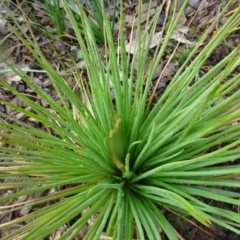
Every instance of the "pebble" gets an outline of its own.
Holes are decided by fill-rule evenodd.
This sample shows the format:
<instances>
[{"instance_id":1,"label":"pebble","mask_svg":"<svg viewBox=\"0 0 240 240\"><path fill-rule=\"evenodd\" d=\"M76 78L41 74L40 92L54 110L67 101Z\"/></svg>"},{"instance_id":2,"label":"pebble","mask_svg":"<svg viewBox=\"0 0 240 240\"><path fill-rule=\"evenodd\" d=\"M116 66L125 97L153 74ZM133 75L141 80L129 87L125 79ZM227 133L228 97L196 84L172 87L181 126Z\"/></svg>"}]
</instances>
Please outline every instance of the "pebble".
<instances>
[{"instance_id":1,"label":"pebble","mask_svg":"<svg viewBox=\"0 0 240 240\"><path fill-rule=\"evenodd\" d=\"M0 104L0 113L6 113L6 109L4 105Z\"/></svg>"},{"instance_id":2,"label":"pebble","mask_svg":"<svg viewBox=\"0 0 240 240\"><path fill-rule=\"evenodd\" d=\"M19 92L24 92L26 88L24 84L18 84L17 89Z\"/></svg>"}]
</instances>

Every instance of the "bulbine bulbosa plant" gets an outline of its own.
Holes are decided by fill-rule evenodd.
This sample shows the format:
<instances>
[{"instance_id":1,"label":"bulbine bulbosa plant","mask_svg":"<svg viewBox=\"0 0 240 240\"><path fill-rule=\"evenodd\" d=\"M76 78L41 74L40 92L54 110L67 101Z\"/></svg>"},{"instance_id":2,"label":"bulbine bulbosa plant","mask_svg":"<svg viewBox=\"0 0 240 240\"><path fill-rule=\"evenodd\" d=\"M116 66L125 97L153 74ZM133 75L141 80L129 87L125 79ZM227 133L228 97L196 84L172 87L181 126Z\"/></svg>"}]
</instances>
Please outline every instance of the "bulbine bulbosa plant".
<instances>
[{"instance_id":1,"label":"bulbine bulbosa plant","mask_svg":"<svg viewBox=\"0 0 240 240\"><path fill-rule=\"evenodd\" d=\"M105 53L103 58L97 46L91 25L80 5L79 14L82 19L84 34L78 30L78 25L66 0L64 10L73 27L80 46L87 73L87 79L81 80L81 74L73 66L71 84L68 75L56 71L44 56L35 41L34 35L29 36L22 31L16 20L14 28L9 25L13 32L29 50L49 76L60 101L56 101L30 78L21 68L6 60L8 65L49 107L42 107L32 98L19 92L2 78L1 87L10 91L27 104L30 108L22 108L7 101L0 102L42 124L42 128L36 128L26 123L2 114L0 141L0 166L1 190L8 191L0 200L0 215L5 216L18 212L22 213L0 225L1 230L10 229L9 234L0 239L42 239L64 228L57 239L74 239L89 224L83 239L99 239L104 236L108 239L161 239L163 233L171 240L178 239L174 224L170 224L165 214L167 210L184 217L192 217L201 224L208 227L215 224L239 234L240 215L233 210L221 208L213 204L216 201L238 206L240 205L239 179L240 167L236 160L240 158L240 123L239 92L240 75L233 72L240 63L240 47L236 48L203 76L199 74L201 68L215 48L224 40L227 35L239 27L240 9L235 10L224 25L216 33L204 47L205 40L217 24L218 18L202 35L163 93L157 100L153 100L156 90L152 88L154 74L165 53L171 36L187 3L186 0L176 16L166 20L162 41L158 46L146 71L144 67L149 60L149 50L155 31L157 20L163 6L159 6L159 13L142 28L141 17L137 18L137 32L138 40L133 56L127 52L124 32L123 9L119 17L119 39L115 40L107 15L103 14ZM176 1L168 14L173 17ZM140 2L138 16L142 13ZM71 86L75 80L75 87Z\"/></svg>"}]
</instances>

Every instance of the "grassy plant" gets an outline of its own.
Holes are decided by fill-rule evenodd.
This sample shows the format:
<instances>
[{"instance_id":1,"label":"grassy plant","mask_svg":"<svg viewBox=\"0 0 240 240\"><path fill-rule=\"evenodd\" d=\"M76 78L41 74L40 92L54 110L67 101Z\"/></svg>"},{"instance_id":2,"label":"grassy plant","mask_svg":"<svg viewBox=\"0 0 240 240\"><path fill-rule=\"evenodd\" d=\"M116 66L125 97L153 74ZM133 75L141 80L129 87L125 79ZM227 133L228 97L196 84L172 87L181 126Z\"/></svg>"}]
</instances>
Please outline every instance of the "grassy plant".
<instances>
[{"instance_id":1,"label":"grassy plant","mask_svg":"<svg viewBox=\"0 0 240 240\"><path fill-rule=\"evenodd\" d=\"M62 39L64 35L65 25L65 13L62 9L60 3L62 2L59 0L45 0L45 2L44 6L52 20L58 36L61 40Z\"/></svg>"},{"instance_id":2,"label":"grassy plant","mask_svg":"<svg viewBox=\"0 0 240 240\"><path fill-rule=\"evenodd\" d=\"M104 25L103 20L104 22L105 7L104 2L103 0L97 1L99 0L91 0L93 1L86 0L88 1L84 1L85 5L85 11L89 13L90 19L89 17L83 20L89 22L87 23L91 28L97 43L102 44L104 44ZM76 2L71 2L70 6L74 16L75 20L77 20L78 24L78 30L82 31L83 30L82 26L84 25L84 22L82 22L83 18L79 15L79 12L81 12L82 4L79 4L79 2L75 3ZM114 7L114 15L115 13L115 9L116 7L115 2Z\"/></svg>"},{"instance_id":3,"label":"grassy plant","mask_svg":"<svg viewBox=\"0 0 240 240\"><path fill-rule=\"evenodd\" d=\"M191 216L205 226L217 224L239 234L240 218L234 211L222 209L207 203L214 200L239 206L239 181L235 178L240 175L240 166L234 163L240 156L239 146L240 142L240 112L239 105L240 91L235 91L239 86L240 75L231 74L240 63L240 46L234 50L202 77L197 76L201 67L212 52L222 41L239 24L240 10L236 10L230 18L196 57L192 60L196 51L202 44L207 35L214 27L218 19L209 27L174 77L162 96L156 103L152 101L154 93L149 97L149 91L154 73L165 52L170 37L187 2L186 0L176 19L169 19L165 40L157 50L147 73L143 73L159 12L143 31L138 18L138 49L131 60L125 49L123 21L123 10L119 19L120 29L118 47L114 44L110 23L105 15L103 19L106 59L102 60L97 47L95 35L83 9L79 8L84 35L78 31L78 25L68 3L64 4L65 11L75 31L87 67L88 81L83 83L76 74L79 92L73 91L62 76L58 73L44 57L34 40L34 36L20 35L21 27L16 21L12 30L38 61L48 74L61 101L60 105L19 68L10 62L9 65L50 107L44 108L2 80L0 85L9 90L28 104L33 111L27 110L5 101L0 101L43 124L44 129L38 129L17 120L1 114L5 120L1 124L1 178L5 179L0 188L12 190L12 194L4 196L0 200L5 206L0 207L1 215L12 213L27 208L33 208L30 213L0 225L0 229L10 228L20 223L20 228L13 231L3 239L42 239L66 224L70 224L59 239L74 239L93 215L96 219L83 239L99 239L103 232L114 239L161 239L159 228L172 240L178 239L174 229L163 214L163 209L169 209L183 216ZM34 195L34 199L17 201L24 196ZM134 71L137 63L138 71ZM139 14L142 8L139 4Z\"/></svg>"}]
</instances>

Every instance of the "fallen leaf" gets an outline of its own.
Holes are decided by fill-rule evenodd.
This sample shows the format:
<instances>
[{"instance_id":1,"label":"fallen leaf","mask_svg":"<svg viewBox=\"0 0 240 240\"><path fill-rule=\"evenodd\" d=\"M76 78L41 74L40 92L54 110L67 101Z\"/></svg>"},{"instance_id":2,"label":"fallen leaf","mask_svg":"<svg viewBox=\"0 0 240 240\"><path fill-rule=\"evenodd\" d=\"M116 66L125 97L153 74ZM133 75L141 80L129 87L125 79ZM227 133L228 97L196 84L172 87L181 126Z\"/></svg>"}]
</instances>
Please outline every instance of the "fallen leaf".
<instances>
[{"instance_id":1,"label":"fallen leaf","mask_svg":"<svg viewBox=\"0 0 240 240\"><path fill-rule=\"evenodd\" d=\"M134 54L138 49L138 43L139 45L137 38L127 43L126 44L126 51L129 53ZM153 35L151 43L149 49L150 47L150 49L155 47L162 42L163 38L162 40L162 31L158 32ZM141 44L141 48L144 49L146 49L147 45L147 41L148 42L145 38L144 40L144 44Z\"/></svg>"},{"instance_id":2,"label":"fallen leaf","mask_svg":"<svg viewBox=\"0 0 240 240\"><path fill-rule=\"evenodd\" d=\"M184 43L190 45L191 45L191 46L196 44L196 42L192 42L188 40L184 37L184 32L185 34L187 30L185 29L186 30L182 29L181 30L179 29L175 30L174 29L173 35L172 33L171 39L173 39L179 42Z\"/></svg>"}]
</instances>

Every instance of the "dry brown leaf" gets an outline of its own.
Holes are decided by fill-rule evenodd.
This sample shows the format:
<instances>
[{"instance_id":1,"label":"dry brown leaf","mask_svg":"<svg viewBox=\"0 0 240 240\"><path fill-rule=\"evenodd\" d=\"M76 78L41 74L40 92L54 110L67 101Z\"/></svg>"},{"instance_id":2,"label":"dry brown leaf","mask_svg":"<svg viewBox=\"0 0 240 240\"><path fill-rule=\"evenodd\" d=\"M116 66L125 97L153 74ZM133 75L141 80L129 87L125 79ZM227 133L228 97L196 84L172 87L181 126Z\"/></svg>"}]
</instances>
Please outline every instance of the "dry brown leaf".
<instances>
[{"instance_id":1,"label":"dry brown leaf","mask_svg":"<svg viewBox=\"0 0 240 240\"><path fill-rule=\"evenodd\" d=\"M149 9L150 9L158 7L158 5L157 1L150 1L150 3L143 3L142 6L141 13L145 13L149 11ZM137 7L138 9L138 6Z\"/></svg>"},{"instance_id":2,"label":"dry brown leaf","mask_svg":"<svg viewBox=\"0 0 240 240\"><path fill-rule=\"evenodd\" d=\"M150 9L148 12L141 14L141 21L139 22L143 23L147 21L149 19L156 14L156 9Z\"/></svg>"},{"instance_id":3,"label":"dry brown leaf","mask_svg":"<svg viewBox=\"0 0 240 240\"><path fill-rule=\"evenodd\" d=\"M183 26L187 23L187 19L185 15L186 14L182 14L178 23L178 26ZM177 14L176 15L177 17Z\"/></svg>"},{"instance_id":4,"label":"dry brown leaf","mask_svg":"<svg viewBox=\"0 0 240 240\"><path fill-rule=\"evenodd\" d=\"M136 53L138 46L138 41L136 37L135 39L134 39L128 43L126 43L126 50L127 52L132 54ZM160 31L156 33L153 36L152 41L150 45L150 49L155 47L162 42L162 32ZM141 48L144 49L147 47L147 41L148 40L144 39L144 44L141 45Z\"/></svg>"},{"instance_id":5,"label":"dry brown leaf","mask_svg":"<svg viewBox=\"0 0 240 240\"><path fill-rule=\"evenodd\" d=\"M188 29L186 26L185 28L181 28L174 30L173 35L172 33L171 39L173 39L179 42L184 43L190 45L191 45L191 46L196 44L196 42L187 40L184 36L184 33L187 33Z\"/></svg>"}]
</instances>

